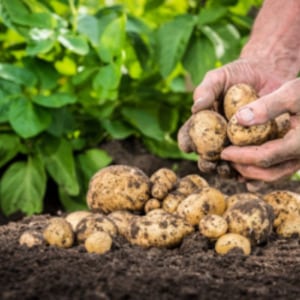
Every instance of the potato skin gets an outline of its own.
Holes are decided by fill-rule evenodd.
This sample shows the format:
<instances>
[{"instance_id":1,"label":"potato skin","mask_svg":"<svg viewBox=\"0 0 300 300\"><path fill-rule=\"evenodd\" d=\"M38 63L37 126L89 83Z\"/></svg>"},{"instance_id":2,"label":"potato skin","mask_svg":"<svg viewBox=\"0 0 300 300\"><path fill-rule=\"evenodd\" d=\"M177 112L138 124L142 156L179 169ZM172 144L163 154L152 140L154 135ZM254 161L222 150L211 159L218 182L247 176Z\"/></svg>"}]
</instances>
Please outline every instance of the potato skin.
<instances>
[{"instance_id":1,"label":"potato skin","mask_svg":"<svg viewBox=\"0 0 300 300\"><path fill-rule=\"evenodd\" d=\"M202 235L210 239L216 239L223 235L227 232L228 226L228 225L225 219L221 216L213 214L204 217L200 220L199 225L199 230Z\"/></svg>"},{"instance_id":2,"label":"potato skin","mask_svg":"<svg viewBox=\"0 0 300 300\"><path fill-rule=\"evenodd\" d=\"M90 253L103 254L107 252L111 249L112 245L112 239L110 235L106 232L102 231L99 231L92 233L85 241L84 245L86 250Z\"/></svg>"},{"instance_id":3,"label":"potato skin","mask_svg":"<svg viewBox=\"0 0 300 300\"><path fill-rule=\"evenodd\" d=\"M202 177L197 174L189 174L180 179L176 187L176 192L181 194L187 196L202 189L203 188L209 186L207 181Z\"/></svg>"},{"instance_id":4,"label":"potato skin","mask_svg":"<svg viewBox=\"0 0 300 300\"><path fill-rule=\"evenodd\" d=\"M24 245L30 248L35 246L39 246L44 244L44 241L42 233L36 230L26 230L26 231L22 233L19 239L19 243L20 245Z\"/></svg>"},{"instance_id":5,"label":"potato skin","mask_svg":"<svg viewBox=\"0 0 300 300\"><path fill-rule=\"evenodd\" d=\"M229 209L236 203L240 201L251 200L256 199L260 200L261 198L258 194L247 192L243 193L238 193L227 197L226 199L227 209Z\"/></svg>"},{"instance_id":6,"label":"potato skin","mask_svg":"<svg viewBox=\"0 0 300 300\"><path fill-rule=\"evenodd\" d=\"M209 110L202 110L192 116L190 123L189 134L193 142L195 150L204 160L214 161L220 159L220 154L223 149L225 145L227 140L227 136L226 132L227 124L225 118L216 112Z\"/></svg>"},{"instance_id":7,"label":"potato skin","mask_svg":"<svg viewBox=\"0 0 300 300\"><path fill-rule=\"evenodd\" d=\"M250 255L251 251L251 244L248 238L245 237L239 234L233 233L227 233L219 238L216 243L215 246L215 250L218 254L223 255L225 255L236 249L241 250L243 254L247 256Z\"/></svg>"},{"instance_id":8,"label":"potato skin","mask_svg":"<svg viewBox=\"0 0 300 300\"><path fill-rule=\"evenodd\" d=\"M115 211L106 216L109 219L116 225L118 233L123 236L125 236L129 226L130 221L137 216L128 211L122 210L118 211Z\"/></svg>"},{"instance_id":9,"label":"potato skin","mask_svg":"<svg viewBox=\"0 0 300 300\"><path fill-rule=\"evenodd\" d=\"M286 238L296 237L300 237L300 216L298 215L290 215L278 226L276 231L279 236Z\"/></svg>"},{"instance_id":10,"label":"potato skin","mask_svg":"<svg viewBox=\"0 0 300 300\"><path fill-rule=\"evenodd\" d=\"M90 181L87 196L87 204L92 211L99 211L105 213L109 213L116 210L142 211L144 205L149 198L150 194L150 181L147 175L141 170L135 167L123 165L113 165L102 169L95 174Z\"/></svg>"},{"instance_id":11,"label":"potato skin","mask_svg":"<svg viewBox=\"0 0 300 300\"><path fill-rule=\"evenodd\" d=\"M77 226L80 221L84 218L92 214L90 211L75 211L70 213L65 217L66 221L68 221L71 225L74 232L75 232Z\"/></svg>"},{"instance_id":12,"label":"potato skin","mask_svg":"<svg viewBox=\"0 0 300 300\"><path fill-rule=\"evenodd\" d=\"M144 210L146 214L152 210L161 208L161 201L157 200L159 199L152 198L148 200L145 205Z\"/></svg>"},{"instance_id":13,"label":"potato skin","mask_svg":"<svg viewBox=\"0 0 300 300\"><path fill-rule=\"evenodd\" d=\"M176 212L178 205L187 197L181 193L177 191L175 191L170 193L169 193L165 198L162 203L162 207L166 212L171 213L171 214Z\"/></svg>"}]
</instances>

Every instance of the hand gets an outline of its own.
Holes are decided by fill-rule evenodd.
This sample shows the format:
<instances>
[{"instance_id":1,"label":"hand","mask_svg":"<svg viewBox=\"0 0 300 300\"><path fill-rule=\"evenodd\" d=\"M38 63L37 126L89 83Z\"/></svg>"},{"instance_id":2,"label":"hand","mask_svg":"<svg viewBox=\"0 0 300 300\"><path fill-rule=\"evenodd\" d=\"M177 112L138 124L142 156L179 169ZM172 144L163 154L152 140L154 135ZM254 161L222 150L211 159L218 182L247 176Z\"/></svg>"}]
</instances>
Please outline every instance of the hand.
<instances>
[{"instance_id":1,"label":"hand","mask_svg":"<svg viewBox=\"0 0 300 300\"><path fill-rule=\"evenodd\" d=\"M268 182L274 181L291 175L296 171L300 169L300 79L295 79L285 84L280 88L274 92L267 95L245 106L238 111L236 116L240 124L246 126L263 123L285 112L291 113L291 125L290 129L284 137L276 140L269 141L260 146L252 146L242 147L232 146L225 148L221 154L222 159L231 161L235 169L245 178L262 180Z\"/></svg>"}]
</instances>

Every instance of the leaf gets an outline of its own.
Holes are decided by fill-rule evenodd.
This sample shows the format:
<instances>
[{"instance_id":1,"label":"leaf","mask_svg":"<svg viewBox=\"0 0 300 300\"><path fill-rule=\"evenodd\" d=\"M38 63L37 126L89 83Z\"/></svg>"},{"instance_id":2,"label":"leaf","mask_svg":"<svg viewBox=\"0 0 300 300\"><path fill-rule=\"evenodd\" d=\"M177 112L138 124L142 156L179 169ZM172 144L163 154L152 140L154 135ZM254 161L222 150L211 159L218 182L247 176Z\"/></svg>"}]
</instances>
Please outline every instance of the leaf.
<instances>
[{"instance_id":1,"label":"leaf","mask_svg":"<svg viewBox=\"0 0 300 300\"><path fill-rule=\"evenodd\" d=\"M48 39L37 41L29 41L26 48L26 53L31 56L35 56L35 55L49 52L53 47L55 44L55 39L51 38L52 39Z\"/></svg>"},{"instance_id":2,"label":"leaf","mask_svg":"<svg viewBox=\"0 0 300 300\"><path fill-rule=\"evenodd\" d=\"M11 134L0 134L0 167L4 166L5 164L15 157L19 150L20 146L20 140L18 136Z\"/></svg>"},{"instance_id":3,"label":"leaf","mask_svg":"<svg viewBox=\"0 0 300 300\"><path fill-rule=\"evenodd\" d=\"M41 106L42 106L50 108L59 108L69 104L73 104L76 103L77 99L76 97L70 94L64 93L55 93L48 96L40 95L33 97L33 102Z\"/></svg>"},{"instance_id":4,"label":"leaf","mask_svg":"<svg viewBox=\"0 0 300 300\"><path fill-rule=\"evenodd\" d=\"M61 59L63 60L57 60L54 65L56 69L59 73L67 76L71 76L76 74L77 72L77 67L75 62L70 57L66 56L65 56Z\"/></svg>"},{"instance_id":5,"label":"leaf","mask_svg":"<svg viewBox=\"0 0 300 300\"><path fill-rule=\"evenodd\" d=\"M68 34L64 34L59 36L58 39L59 42L66 48L75 53L79 55L86 55L89 51L89 47L85 39L81 36L76 36L69 33Z\"/></svg>"},{"instance_id":6,"label":"leaf","mask_svg":"<svg viewBox=\"0 0 300 300\"><path fill-rule=\"evenodd\" d=\"M78 211L85 210L89 209L88 208L85 198L85 195L81 193L80 195L76 196L69 196L63 188L59 188L59 196L60 200L64 207L67 212Z\"/></svg>"},{"instance_id":7,"label":"leaf","mask_svg":"<svg viewBox=\"0 0 300 300\"><path fill-rule=\"evenodd\" d=\"M79 187L76 173L75 168L75 164L71 144L63 139L59 139L51 137L48 137L43 143L38 146L44 163L48 172L49 172L51 176L60 187L66 190L67 193L71 195L77 195L79 192Z\"/></svg>"},{"instance_id":8,"label":"leaf","mask_svg":"<svg viewBox=\"0 0 300 300\"><path fill-rule=\"evenodd\" d=\"M27 138L35 136L43 131L50 125L51 121L51 116L49 112L33 104L32 102L25 98L18 98L13 101L10 107L9 114L9 121L14 130L23 138Z\"/></svg>"},{"instance_id":9,"label":"leaf","mask_svg":"<svg viewBox=\"0 0 300 300\"><path fill-rule=\"evenodd\" d=\"M9 119L9 111L11 102L8 96L7 98L0 89L0 123L4 123L8 121Z\"/></svg>"},{"instance_id":10,"label":"leaf","mask_svg":"<svg viewBox=\"0 0 300 300\"><path fill-rule=\"evenodd\" d=\"M103 126L110 136L114 139L124 139L128 137L133 134L134 134L135 131L129 126L122 121L120 120L103 120L102 123Z\"/></svg>"},{"instance_id":11,"label":"leaf","mask_svg":"<svg viewBox=\"0 0 300 300\"><path fill-rule=\"evenodd\" d=\"M78 18L78 22L77 26L78 28L78 32L87 37L90 41L94 47L98 45L99 41L100 33L98 24L98 20L94 16L88 15L80 15Z\"/></svg>"},{"instance_id":12,"label":"leaf","mask_svg":"<svg viewBox=\"0 0 300 300\"><path fill-rule=\"evenodd\" d=\"M114 64L109 64L107 65L99 68L99 70L95 76L93 82L93 87L96 91L100 86L100 88L108 90L116 89L118 87L120 79L121 73L119 67Z\"/></svg>"},{"instance_id":13,"label":"leaf","mask_svg":"<svg viewBox=\"0 0 300 300\"><path fill-rule=\"evenodd\" d=\"M27 214L40 213L43 207L43 199L46 188L46 176L44 168L40 160L34 157L29 157L27 162L15 162L7 169L2 178L0 186L0 196L2 209L5 214L9 215L19 210Z\"/></svg>"},{"instance_id":14,"label":"leaf","mask_svg":"<svg viewBox=\"0 0 300 300\"><path fill-rule=\"evenodd\" d=\"M11 81L15 83L20 84L27 86L33 86L36 82L37 78L36 80L35 74L28 70L24 68L18 67L14 65L4 63L0 63L0 78Z\"/></svg>"},{"instance_id":15,"label":"leaf","mask_svg":"<svg viewBox=\"0 0 300 300\"><path fill-rule=\"evenodd\" d=\"M201 37L193 37L185 54L183 58L183 64L185 68L189 73L191 75L192 81L194 85L198 85L200 83L207 71L214 68L217 59L215 53L214 48L211 42L207 38Z\"/></svg>"},{"instance_id":16,"label":"leaf","mask_svg":"<svg viewBox=\"0 0 300 300\"><path fill-rule=\"evenodd\" d=\"M228 11L226 7L222 6L212 6L214 7L210 7L201 9L201 10L198 17L198 24L200 25L204 25L208 24L215 23L220 19L226 15Z\"/></svg>"},{"instance_id":17,"label":"leaf","mask_svg":"<svg viewBox=\"0 0 300 300\"><path fill-rule=\"evenodd\" d=\"M176 17L171 21L163 25L158 31L158 35L157 39L158 45L158 62L160 69L161 74L165 77L169 75L176 65L180 60L185 51L195 23L195 19L190 15L181 15Z\"/></svg>"}]
</instances>

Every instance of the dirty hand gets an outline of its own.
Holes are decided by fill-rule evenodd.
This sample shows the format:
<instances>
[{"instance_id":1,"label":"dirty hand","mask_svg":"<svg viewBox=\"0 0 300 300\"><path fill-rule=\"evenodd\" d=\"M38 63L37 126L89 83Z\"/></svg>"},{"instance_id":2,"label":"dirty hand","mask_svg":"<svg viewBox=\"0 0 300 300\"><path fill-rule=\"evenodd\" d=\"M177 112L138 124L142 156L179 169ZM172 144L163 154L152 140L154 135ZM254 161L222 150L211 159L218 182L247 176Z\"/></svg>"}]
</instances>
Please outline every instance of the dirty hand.
<instances>
[{"instance_id":1,"label":"dirty hand","mask_svg":"<svg viewBox=\"0 0 300 300\"><path fill-rule=\"evenodd\" d=\"M296 79L286 83L275 91L258 99L258 100L247 105L242 108L237 112L236 116L240 124L246 126L263 123L285 112L291 113L291 125L290 129L284 137L276 140L269 141L259 146L250 146L244 147L230 146L224 149L220 157L225 160L231 161L234 167L244 178L261 180L267 182L271 182L291 175L296 171L300 169L300 79Z\"/></svg>"}]
</instances>

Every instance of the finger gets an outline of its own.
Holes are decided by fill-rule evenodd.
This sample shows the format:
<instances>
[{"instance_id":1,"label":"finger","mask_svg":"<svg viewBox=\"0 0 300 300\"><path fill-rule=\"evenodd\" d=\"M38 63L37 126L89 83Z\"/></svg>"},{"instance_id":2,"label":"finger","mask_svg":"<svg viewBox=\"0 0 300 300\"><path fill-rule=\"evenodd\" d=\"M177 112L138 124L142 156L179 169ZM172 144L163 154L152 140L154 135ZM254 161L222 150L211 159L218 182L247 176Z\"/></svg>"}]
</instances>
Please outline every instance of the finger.
<instances>
[{"instance_id":1,"label":"finger","mask_svg":"<svg viewBox=\"0 0 300 300\"><path fill-rule=\"evenodd\" d=\"M273 182L286 177L290 176L300 169L300 160L295 159L295 160L286 161L286 162L273 166L269 168L262 168L250 165L247 165L233 164L234 168L245 178L250 179L261 180L265 182Z\"/></svg>"},{"instance_id":2,"label":"finger","mask_svg":"<svg viewBox=\"0 0 300 300\"><path fill-rule=\"evenodd\" d=\"M273 119L283 113L288 112L294 114L300 111L300 79L296 79L288 82L272 93L266 95L251 103L247 105L242 107L236 114L237 119L240 124L246 126L265 123L267 121Z\"/></svg>"}]
</instances>

